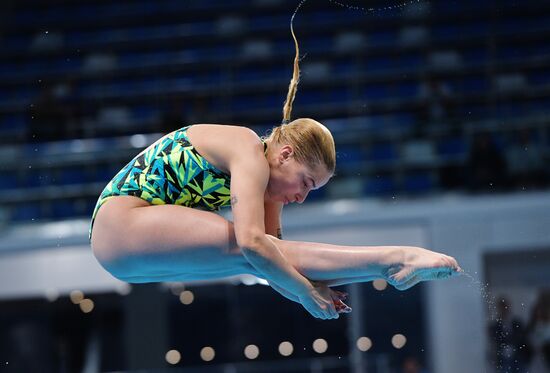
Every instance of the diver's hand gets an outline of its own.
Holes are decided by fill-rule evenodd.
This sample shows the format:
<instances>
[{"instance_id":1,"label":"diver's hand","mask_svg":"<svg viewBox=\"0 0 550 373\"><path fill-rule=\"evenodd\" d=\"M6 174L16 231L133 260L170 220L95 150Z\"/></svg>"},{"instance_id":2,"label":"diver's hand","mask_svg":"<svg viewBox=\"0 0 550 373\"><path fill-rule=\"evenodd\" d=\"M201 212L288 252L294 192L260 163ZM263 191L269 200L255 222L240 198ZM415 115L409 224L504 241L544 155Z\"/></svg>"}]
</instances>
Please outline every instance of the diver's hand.
<instances>
[{"instance_id":1,"label":"diver's hand","mask_svg":"<svg viewBox=\"0 0 550 373\"><path fill-rule=\"evenodd\" d=\"M342 293L344 292L337 291L330 289L335 308L338 313L350 313L353 309L346 304L345 305L344 301L347 297L347 293Z\"/></svg>"},{"instance_id":2,"label":"diver's hand","mask_svg":"<svg viewBox=\"0 0 550 373\"><path fill-rule=\"evenodd\" d=\"M327 283L323 281L312 281L310 282L319 288L323 287L323 291L328 291L333 301L337 313L350 313L353 309L343 302L346 300L348 295L347 293L331 289Z\"/></svg>"},{"instance_id":3,"label":"diver's hand","mask_svg":"<svg viewBox=\"0 0 550 373\"><path fill-rule=\"evenodd\" d=\"M332 290L326 286L315 283L312 283L313 286L309 290L303 294L298 295L300 302L309 313L315 317L326 320L327 319L335 319L339 318L338 312L336 310L334 302L331 293Z\"/></svg>"},{"instance_id":4,"label":"diver's hand","mask_svg":"<svg viewBox=\"0 0 550 373\"><path fill-rule=\"evenodd\" d=\"M390 265L384 272L384 276L387 281L398 290L406 290L422 281L448 278L452 276L458 275L463 272L455 259L447 255L417 247L407 247L403 249L402 262Z\"/></svg>"}]
</instances>

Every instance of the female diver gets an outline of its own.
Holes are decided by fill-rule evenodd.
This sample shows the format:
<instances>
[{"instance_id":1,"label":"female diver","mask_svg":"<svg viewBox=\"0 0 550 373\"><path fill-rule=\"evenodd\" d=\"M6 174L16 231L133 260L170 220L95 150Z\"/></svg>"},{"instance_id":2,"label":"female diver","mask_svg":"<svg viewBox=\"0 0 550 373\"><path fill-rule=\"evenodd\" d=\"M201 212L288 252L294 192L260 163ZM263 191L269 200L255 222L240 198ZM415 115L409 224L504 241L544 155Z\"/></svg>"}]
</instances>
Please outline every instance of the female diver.
<instances>
[{"instance_id":1,"label":"female diver","mask_svg":"<svg viewBox=\"0 0 550 373\"><path fill-rule=\"evenodd\" d=\"M241 274L251 274L266 279L271 287L287 298L300 303L316 318L332 319L351 309L344 304L345 294L329 289L333 286L382 278L398 289L405 290L422 281L448 277L462 272L456 260L448 256L421 248L400 246L366 247L346 246L283 240L281 230L281 217L283 206L290 203L303 203L310 191L323 187L334 174L336 154L333 137L327 128L313 119L302 118L289 122L299 78L299 47L291 25L296 51L293 74L283 111L283 124L274 128L268 138L260 138L251 130L241 126L205 124L187 126L166 135L151 145L133 159L110 181L101 194L95 208L90 227L90 237L93 253L100 264L117 279L133 283L209 279ZM211 212L229 204L232 208L233 222Z\"/></svg>"}]
</instances>

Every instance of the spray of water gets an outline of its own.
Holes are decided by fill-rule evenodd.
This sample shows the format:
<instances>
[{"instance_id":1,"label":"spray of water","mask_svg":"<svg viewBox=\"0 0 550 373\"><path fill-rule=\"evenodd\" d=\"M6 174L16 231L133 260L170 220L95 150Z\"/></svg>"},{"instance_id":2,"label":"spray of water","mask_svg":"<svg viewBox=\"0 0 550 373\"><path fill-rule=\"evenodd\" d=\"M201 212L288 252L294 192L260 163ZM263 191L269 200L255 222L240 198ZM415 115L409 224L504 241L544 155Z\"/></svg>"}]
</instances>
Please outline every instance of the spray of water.
<instances>
[{"instance_id":1,"label":"spray of water","mask_svg":"<svg viewBox=\"0 0 550 373\"><path fill-rule=\"evenodd\" d=\"M394 4L389 6L379 7L371 7L367 8L343 3L336 0L328 0L329 2L339 6L345 8L352 10L361 11L367 13L377 12L381 11L398 10L406 7L414 3L418 3L422 0L413 0L401 3Z\"/></svg>"},{"instance_id":2,"label":"spray of water","mask_svg":"<svg viewBox=\"0 0 550 373\"><path fill-rule=\"evenodd\" d=\"M348 4L335 0L328 0L329 2L338 6L346 9L368 13L388 11L399 10L416 3L419 3L424 0L412 0L387 6L379 7L371 7L367 8ZM296 16L301 7L308 1L306 0L301 0L298 4L294 12L291 17L290 26L291 32L295 42L297 44L296 37L294 33L293 23ZM307 56L305 55L298 59L301 60Z\"/></svg>"},{"instance_id":3,"label":"spray of water","mask_svg":"<svg viewBox=\"0 0 550 373\"><path fill-rule=\"evenodd\" d=\"M497 307L498 302L504 303L505 299L498 299L490 292L488 283L483 283L475 277L469 271L464 271L462 274L471 280L472 284L468 285L471 287L473 285L479 292L488 307L488 312L486 318L486 323L494 327L493 333L495 334L490 337L498 344L495 366L498 372L508 373L512 373L513 369L511 364L503 364L503 362L508 361L508 362L518 353L517 348L504 342L510 339L510 331L503 322L504 321L499 314ZM519 367L514 370L519 372ZM520 349L526 346L519 346ZM473 273L477 276L477 271Z\"/></svg>"},{"instance_id":4,"label":"spray of water","mask_svg":"<svg viewBox=\"0 0 550 373\"><path fill-rule=\"evenodd\" d=\"M336 0L327 0L331 3L338 6L346 9L368 13L387 11L399 10L407 7L413 4L419 3L423 0L412 0L381 7L364 7L356 5L347 4ZM291 18L291 26L294 19L298 11L303 5L307 0L301 0Z\"/></svg>"}]
</instances>

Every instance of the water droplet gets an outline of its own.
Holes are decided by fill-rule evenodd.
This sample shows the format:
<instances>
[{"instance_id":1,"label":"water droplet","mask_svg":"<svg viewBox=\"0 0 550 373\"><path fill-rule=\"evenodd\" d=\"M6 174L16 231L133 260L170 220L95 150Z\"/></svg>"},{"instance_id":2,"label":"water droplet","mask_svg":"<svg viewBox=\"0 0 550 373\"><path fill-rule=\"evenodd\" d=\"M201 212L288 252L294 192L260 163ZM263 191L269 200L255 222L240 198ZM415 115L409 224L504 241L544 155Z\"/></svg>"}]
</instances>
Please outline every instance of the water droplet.
<instances>
[{"instance_id":1,"label":"water droplet","mask_svg":"<svg viewBox=\"0 0 550 373\"><path fill-rule=\"evenodd\" d=\"M395 10L402 8L414 3L419 3L421 0L415 0L407 1L393 5L382 7L375 8L373 7L365 8L360 6L356 6L348 4L335 0L329 0L329 2L346 9L360 11L367 13L378 11Z\"/></svg>"}]
</instances>

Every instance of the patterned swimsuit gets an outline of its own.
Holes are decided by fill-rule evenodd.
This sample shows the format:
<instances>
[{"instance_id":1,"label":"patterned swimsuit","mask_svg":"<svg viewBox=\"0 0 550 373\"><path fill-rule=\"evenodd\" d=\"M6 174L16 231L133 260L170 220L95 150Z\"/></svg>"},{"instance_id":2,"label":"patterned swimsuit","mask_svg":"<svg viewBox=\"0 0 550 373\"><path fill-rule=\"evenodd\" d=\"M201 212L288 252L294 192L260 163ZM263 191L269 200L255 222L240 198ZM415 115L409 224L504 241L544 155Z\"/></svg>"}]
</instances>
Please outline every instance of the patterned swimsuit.
<instances>
[{"instance_id":1,"label":"patterned swimsuit","mask_svg":"<svg viewBox=\"0 0 550 373\"><path fill-rule=\"evenodd\" d=\"M97 202L93 213L89 231L90 241L94 221L100 207L109 199L115 196L126 195L138 197L154 205L171 204L202 208L210 210L218 210L222 206L230 206L230 176L217 168L200 155L190 142L186 133L190 126L186 126L167 135L151 145L122 168L107 185L102 192ZM267 146L264 142L264 152Z\"/></svg>"}]
</instances>

